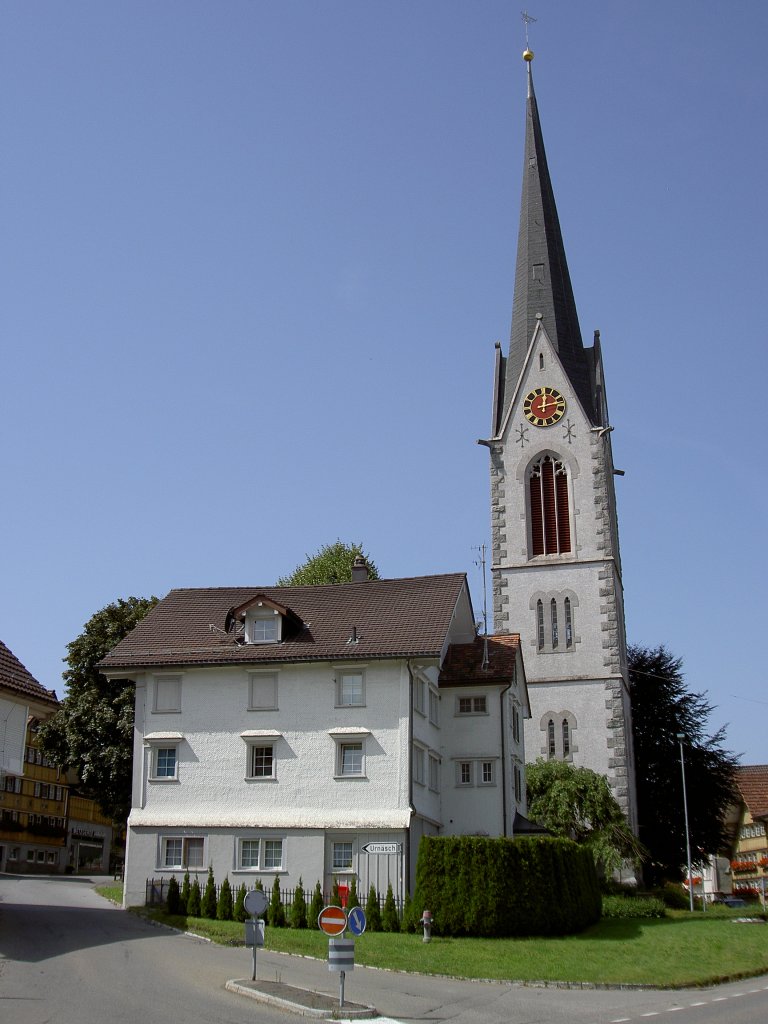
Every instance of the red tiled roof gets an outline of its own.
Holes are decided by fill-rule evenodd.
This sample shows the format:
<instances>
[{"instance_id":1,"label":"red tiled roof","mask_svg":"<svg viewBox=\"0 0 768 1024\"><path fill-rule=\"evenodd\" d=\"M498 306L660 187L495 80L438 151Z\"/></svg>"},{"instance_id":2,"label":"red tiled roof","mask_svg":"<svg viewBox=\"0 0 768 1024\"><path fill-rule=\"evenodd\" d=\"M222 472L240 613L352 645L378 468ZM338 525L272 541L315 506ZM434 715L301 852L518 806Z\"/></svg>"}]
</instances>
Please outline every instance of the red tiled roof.
<instances>
[{"instance_id":1,"label":"red tiled roof","mask_svg":"<svg viewBox=\"0 0 768 1024\"><path fill-rule=\"evenodd\" d=\"M736 770L736 782L745 804L753 818L760 817L768 814L768 765L756 765L754 766L739 766Z\"/></svg>"},{"instance_id":2,"label":"red tiled roof","mask_svg":"<svg viewBox=\"0 0 768 1024\"><path fill-rule=\"evenodd\" d=\"M465 574L387 580L373 580L326 586L179 589L170 592L99 664L103 671L196 664L229 664L416 656L440 656L457 602L466 585ZM236 643L232 634L223 633L229 611L242 607L258 594L290 609L304 626L279 644L256 645ZM358 642L349 642L355 628Z\"/></svg>"},{"instance_id":3,"label":"red tiled roof","mask_svg":"<svg viewBox=\"0 0 768 1024\"><path fill-rule=\"evenodd\" d=\"M473 684L486 684L490 682L507 682L513 678L516 655L520 648L520 634L490 636L487 639L488 665L483 667L485 652L485 638L478 636L472 644L455 644L450 647L439 676L439 686L449 686Z\"/></svg>"},{"instance_id":4,"label":"red tiled roof","mask_svg":"<svg viewBox=\"0 0 768 1024\"><path fill-rule=\"evenodd\" d=\"M54 705L59 704L54 691L45 689L31 674L2 641L0 641L0 687L26 697Z\"/></svg>"}]
</instances>

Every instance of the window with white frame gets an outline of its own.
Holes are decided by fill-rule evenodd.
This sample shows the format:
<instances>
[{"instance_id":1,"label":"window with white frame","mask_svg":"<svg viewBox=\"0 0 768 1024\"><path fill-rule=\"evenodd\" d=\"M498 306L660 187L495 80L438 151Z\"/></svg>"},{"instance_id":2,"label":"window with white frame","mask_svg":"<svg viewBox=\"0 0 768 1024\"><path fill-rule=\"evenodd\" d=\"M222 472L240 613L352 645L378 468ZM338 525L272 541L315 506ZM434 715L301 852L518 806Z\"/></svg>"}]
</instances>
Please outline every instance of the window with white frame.
<instances>
[{"instance_id":1,"label":"window with white frame","mask_svg":"<svg viewBox=\"0 0 768 1024\"><path fill-rule=\"evenodd\" d=\"M336 841L332 843L332 871L340 871L351 870L353 863L353 845L352 841Z\"/></svg>"},{"instance_id":2,"label":"window with white frame","mask_svg":"<svg viewBox=\"0 0 768 1024\"><path fill-rule=\"evenodd\" d=\"M154 683L154 699L153 712L158 713L176 713L181 711L181 689L182 679L180 675L155 676Z\"/></svg>"},{"instance_id":3,"label":"window with white frame","mask_svg":"<svg viewBox=\"0 0 768 1024\"><path fill-rule=\"evenodd\" d=\"M261 614L255 615L250 624L250 633L249 638L251 643L256 644L264 644L277 643L280 638L280 615L272 610Z\"/></svg>"},{"instance_id":4,"label":"window with white frame","mask_svg":"<svg viewBox=\"0 0 768 1024\"><path fill-rule=\"evenodd\" d=\"M35 858L35 851L31 849L27 849L26 858L28 862L34 862Z\"/></svg>"},{"instance_id":5,"label":"window with white frame","mask_svg":"<svg viewBox=\"0 0 768 1024\"><path fill-rule=\"evenodd\" d=\"M421 677L418 676L414 678L413 698L414 710L423 715L426 715L426 700L427 682Z\"/></svg>"},{"instance_id":6,"label":"window with white frame","mask_svg":"<svg viewBox=\"0 0 768 1024\"><path fill-rule=\"evenodd\" d=\"M241 839L239 845L239 867L245 869L258 869L259 865L260 840L256 839Z\"/></svg>"},{"instance_id":7,"label":"window with white frame","mask_svg":"<svg viewBox=\"0 0 768 1024\"><path fill-rule=\"evenodd\" d=\"M473 758L465 760L457 760L456 765L456 784L460 787L470 787L475 786L479 787L496 785L496 758Z\"/></svg>"},{"instance_id":8,"label":"window with white frame","mask_svg":"<svg viewBox=\"0 0 768 1024\"><path fill-rule=\"evenodd\" d=\"M283 843L282 839L262 839L263 857L263 870L267 871L272 870L281 870L283 865Z\"/></svg>"},{"instance_id":9,"label":"window with white frame","mask_svg":"<svg viewBox=\"0 0 768 1024\"><path fill-rule=\"evenodd\" d=\"M513 738L516 743L520 742L521 731L520 726L521 720L519 707L513 703L511 715Z\"/></svg>"},{"instance_id":10,"label":"window with white frame","mask_svg":"<svg viewBox=\"0 0 768 1024\"><path fill-rule=\"evenodd\" d=\"M249 683L248 710L278 710L278 676L276 672L255 672L249 674Z\"/></svg>"},{"instance_id":11,"label":"window with white frame","mask_svg":"<svg viewBox=\"0 0 768 1024\"><path fill-rule=\"evenodd\" d=\"M176 779L178 771L178 756L177 745L157 745L152 747L151 774L151 778L155 780L161 780Z\"/></svg>"},{"instance_id":12,"label":"window with white frame","mask_svg":"<svg viewBox=\"0 0 768 1024\"><path fill-rule=\"evenodd\" d=\"M202 868L204 864L204 839L200 837L178 837L162 837L161 842L161 867L169 869L192 868Z\"/></svg>"},{"instance_id":13,"label":"window with white frame","mask_svg":"<svg viewBox=\"0 0 768 1024\"><path fill-rule=\"evenodd\" d=\"M414 744L412 750L413 778L413 782L423 786L425 782L425 749L417 744Z\"/></svg>"},{"instance_id":14,"label":"window with white frame","mask_svg":"<svg viewBox=\"0 0 768 1024\"><path fill-rule=\"evenodd\" d=\"M428 758L428 783L429 789L435 792L439 792L439 768L440 764L439 759L436 755L429 753Z\"/></svg>"},{"instance_id":15,"label":"window with white frame","mask_svg":"<svg viewBox=\"0 0 768 1024\"><path fill-rule=\"evenodd\" d=\"M495 785L495 762L492 760L484 760L479 763L478 780L478 784L486 786L491 785Z\"/></svg>"},{"instance_id":16,"label":"window with white frame","mask_svg":"<svg viewBox=\"0 0 768 1024\"><path fill-rule=\"evenodd\" d=\"M344 777L360 777L364 775L364 748L362 740L352 742L340 741L338 745L338 754L337 775Z\"/></svg>"},{"instance_id":17,"label":"window with white frame","mask_svg":"<svg viewBox=\"0 0 768 1024\"><path fill-rule=\"evenodd\" d=\"M513 770L514 782L514 790L516 803L520 804L522 801L522 773L519 766L515 765Z\"/></svg>"},{"instance_id":18,"label":"window with white frame","mask_svg":"<svg viewBox=\"0 0 768 1024\"><path fill-rule=\"evenodd\" d=\"M466 761L458 761L456 765L456 771L457 785L462 786L472 786L474 779L473 769L474 765L473 761L468 760Z\"/></svg>"},{"instance_id":19,"label":"window with white frame","mask_svg":"<svg viewBox=\"0 0 768 1024\"><path fill-rule=\"evenodd\" d=\"M273 779L275 775L275 767L274 748L273 744L262 741L256 741L248 744L248 765L247 778L252 779Z\"/></svg>"},{"instance_id":20,"label":"window with white frame","mask_svg":"<svg viewBox=\"0 0 768 1024\"><path fill-rule=\"evenodd\" d=\"M364 706L365 702L364 674L363 670L342 670L337 673L337 684L336 705L342 707L353 707Z\"/></svg>"},{"instance_id":21,"label":"window with white frame","mask_svg":"<svg viewBox=\"0 0 768 1024\"><path fill-rule=\"evenodd\" d=\"M466 696L457 698L457 714L462 715L476 715L487 714L487 695L478 695L476 696Z\"/></svg>"},{"instance_id":22,"label":"window with white frame","mask_svg":"<svg viewBox=\"0 0 768 1024\"><path fill-rule=\"evenodd\" d=\"M439 726L439 694L431 686L429 689L429 720L432 725Z\"/></svg>"},{"instance_id":23,"label":"window with white frame","mask_svg":"<svg viewBox=\"0 0 768 1024\"><path fill-rule=\"evenodd\" d=\"M16 861L20 859L20 847L13 847L9 849L8 860Z\"/></svg>"}]
</instances>

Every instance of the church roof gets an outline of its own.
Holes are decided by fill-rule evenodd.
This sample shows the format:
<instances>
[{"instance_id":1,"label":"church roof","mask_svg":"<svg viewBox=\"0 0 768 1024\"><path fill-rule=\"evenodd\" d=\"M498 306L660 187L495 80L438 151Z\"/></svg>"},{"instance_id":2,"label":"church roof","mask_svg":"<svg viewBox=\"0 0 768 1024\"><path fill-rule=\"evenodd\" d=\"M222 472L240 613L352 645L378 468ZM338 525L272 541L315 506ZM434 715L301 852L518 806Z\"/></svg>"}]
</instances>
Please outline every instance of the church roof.
<instances>
[{"instance_id":1,"label":"church roof","mask_svg":"<svg viewBox=\"0 0 768 1024\"><path fill-rule=\"evenodd\" d=\"M498 396L495 428L498 430L515 393L531 340L539 317L584 408L593 423L597 422L592 383L592 351L584 349L555 200L547 162L531 69L531 60L527 58L528 64L528 89L524 164L510 346L501 385L504 394Z\"/></svg>"}]
</instances>

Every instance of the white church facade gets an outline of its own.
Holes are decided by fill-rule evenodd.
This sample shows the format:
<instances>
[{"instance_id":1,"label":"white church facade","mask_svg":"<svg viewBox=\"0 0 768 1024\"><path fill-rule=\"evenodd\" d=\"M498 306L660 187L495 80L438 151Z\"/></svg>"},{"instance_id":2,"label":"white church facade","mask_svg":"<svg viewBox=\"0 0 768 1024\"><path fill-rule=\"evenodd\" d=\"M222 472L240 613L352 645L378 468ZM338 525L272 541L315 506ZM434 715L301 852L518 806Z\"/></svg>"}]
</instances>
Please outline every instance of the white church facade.
<instances>
[{"instance_id":1,"label":"white church facade","mask_svg":"<svg viewBox=\"0 0 768 1024\"><path fill-rule=\"evenodd\" d=\"M533 713L526 725L526 758L560 758L604 774L633 828L637 823L624 609L610 425L598 331L591 347L583 346L547 162L531 72L532 54L528 50L528 91L522 195L510 344L506 356L497 345L491 435L481 443L490 450L494 629L503 633L511 627L520 632Z\"/></svg>"}]
</instances>

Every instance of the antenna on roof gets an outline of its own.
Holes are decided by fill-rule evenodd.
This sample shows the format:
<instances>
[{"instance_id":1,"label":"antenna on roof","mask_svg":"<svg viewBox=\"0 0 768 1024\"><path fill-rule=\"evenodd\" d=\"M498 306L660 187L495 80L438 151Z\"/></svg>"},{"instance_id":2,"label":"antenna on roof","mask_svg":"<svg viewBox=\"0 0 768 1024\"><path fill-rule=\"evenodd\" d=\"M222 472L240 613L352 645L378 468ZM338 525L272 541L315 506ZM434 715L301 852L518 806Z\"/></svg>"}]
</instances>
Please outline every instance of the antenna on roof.
<instances>
[{"instance_id":1,"label":"antenna on roof","mask_svg":"<svg viewBox=\"0 0 768 1024\"><path fill-rule=\"evenodd\" d=\"M487 594L486 565L486 545L483 543L477 548L479 555L474 564L481 567L483 583L483 657L482 668L486 670L489 666L488 637Z\"/></svg>"}]
</instances>

